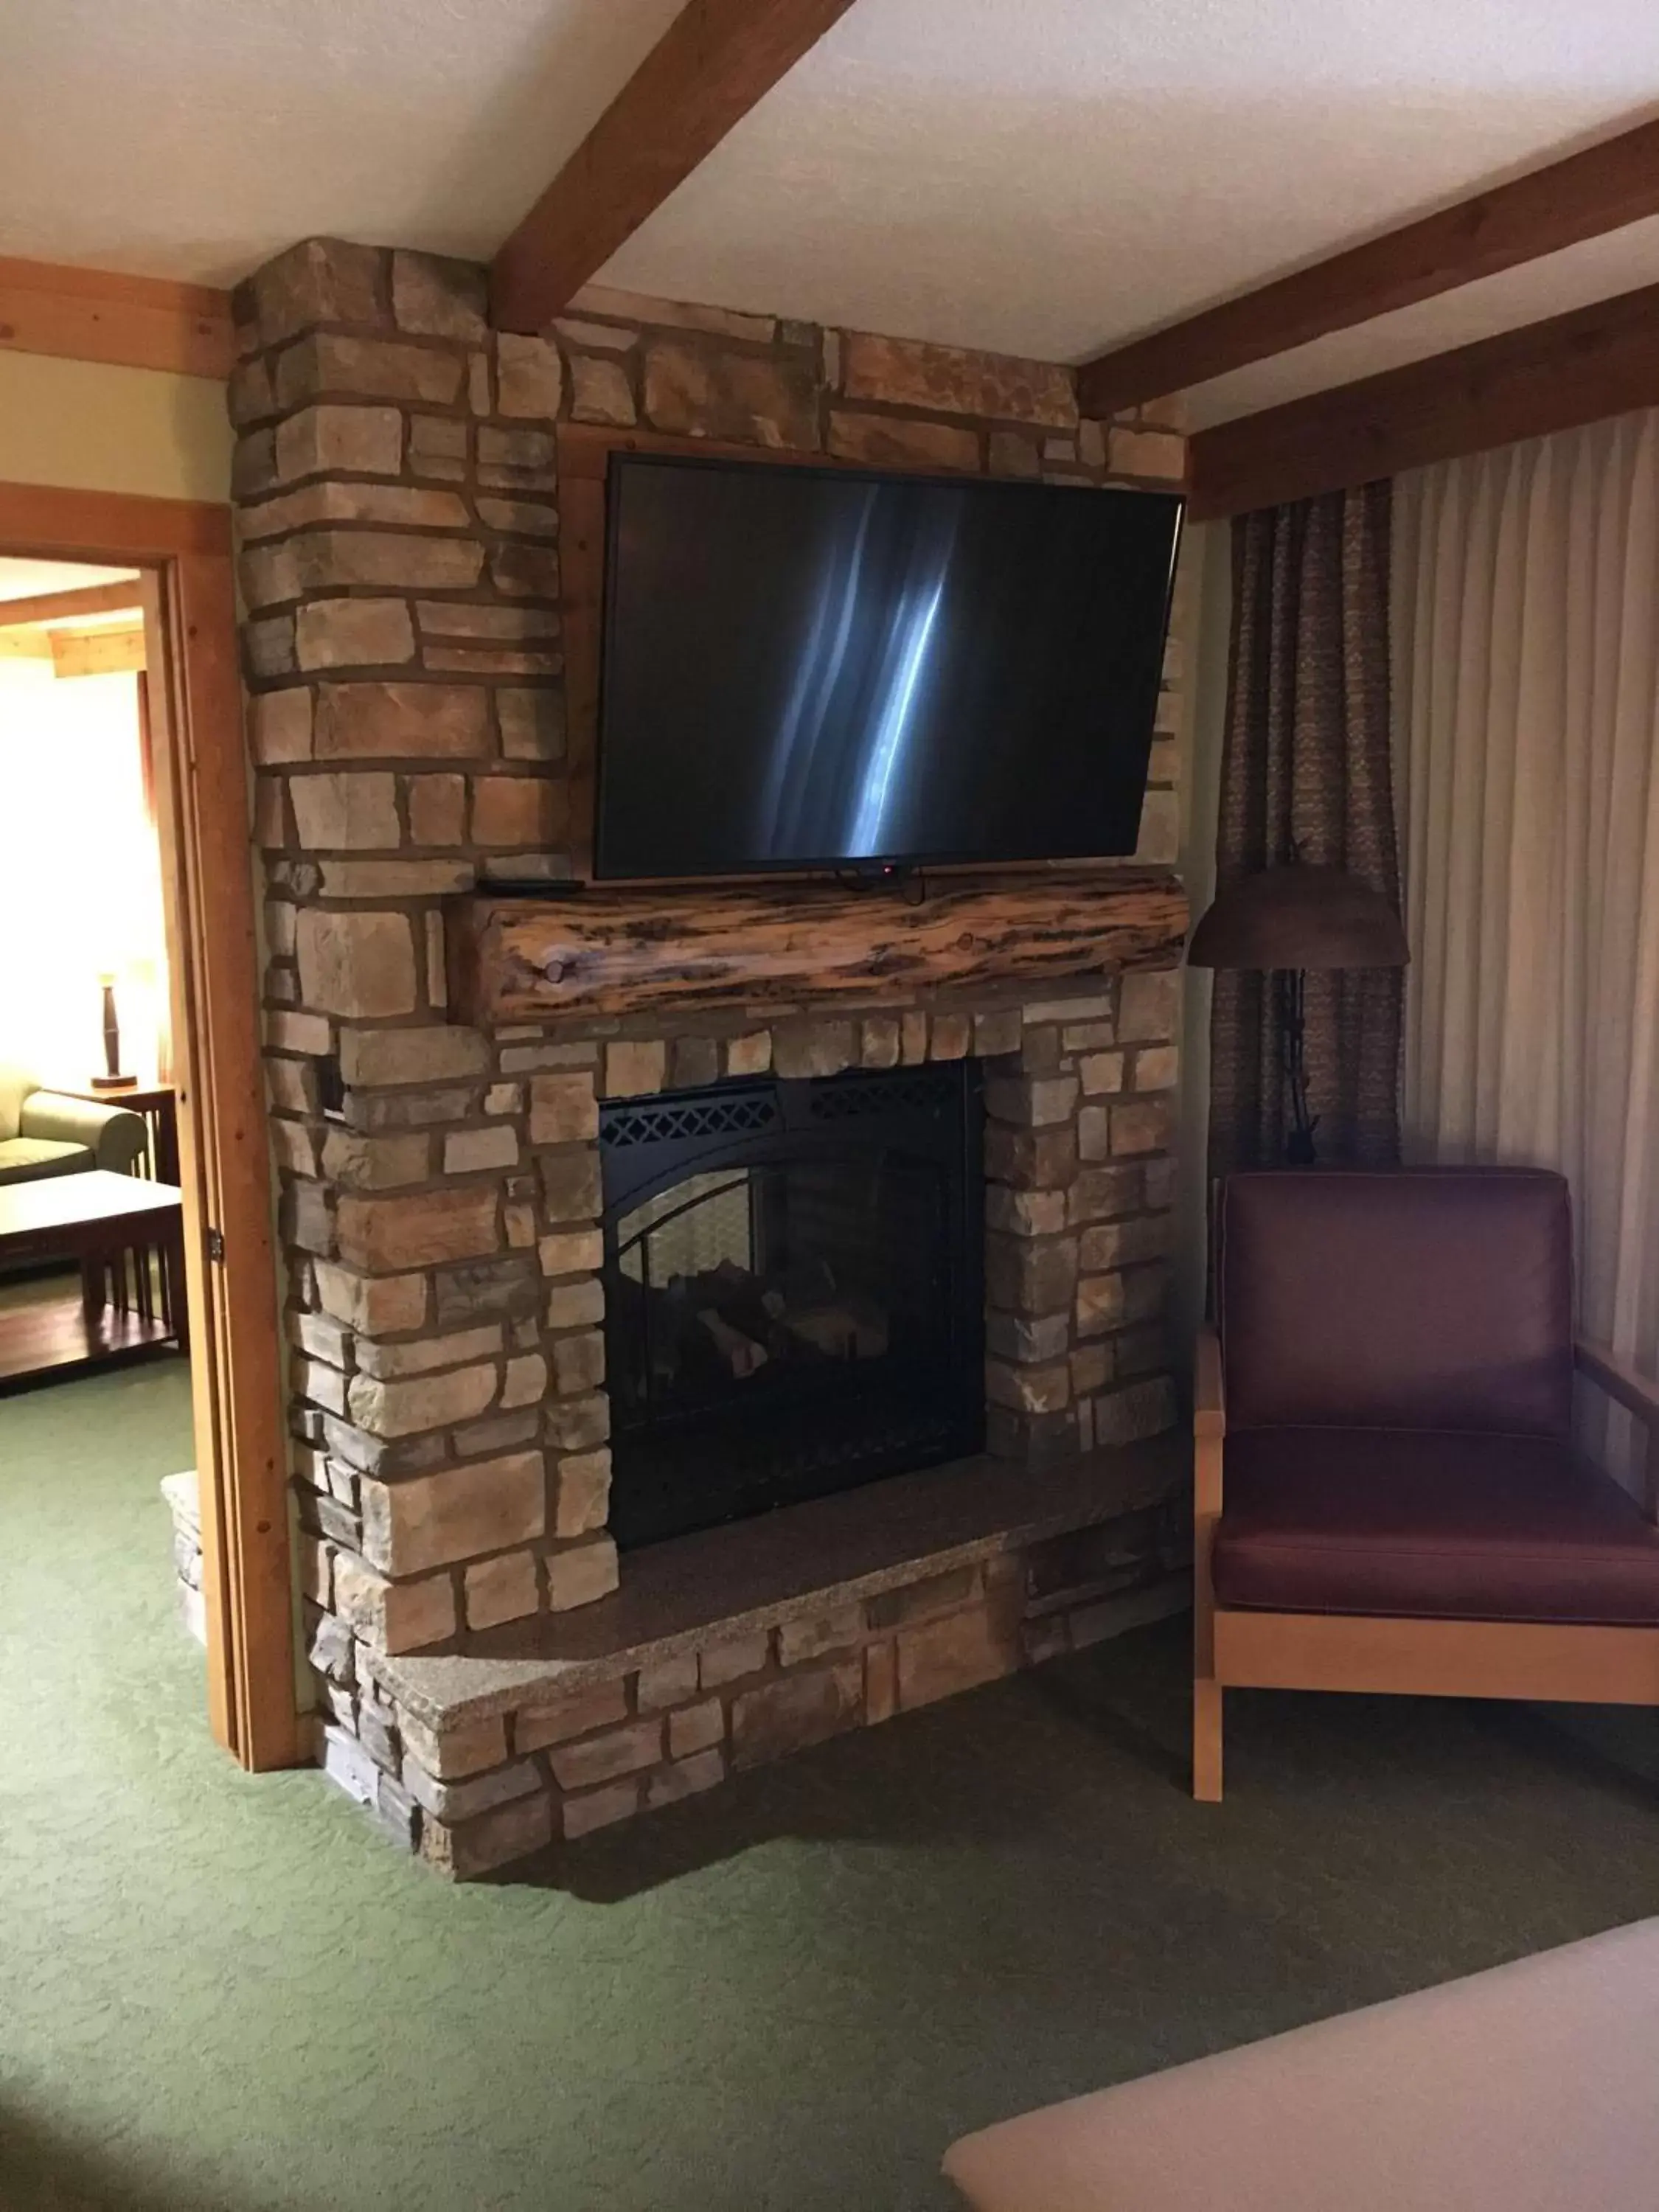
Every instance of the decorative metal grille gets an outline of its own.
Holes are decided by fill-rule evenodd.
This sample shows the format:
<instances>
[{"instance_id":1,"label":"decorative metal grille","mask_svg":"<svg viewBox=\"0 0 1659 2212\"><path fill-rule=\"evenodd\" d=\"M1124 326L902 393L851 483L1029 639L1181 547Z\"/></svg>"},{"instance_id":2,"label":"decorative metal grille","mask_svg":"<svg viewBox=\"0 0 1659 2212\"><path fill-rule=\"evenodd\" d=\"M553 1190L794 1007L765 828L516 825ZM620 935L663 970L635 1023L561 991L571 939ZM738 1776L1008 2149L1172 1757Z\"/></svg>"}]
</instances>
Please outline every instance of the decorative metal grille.
<instances>
[{"instance_id":1,"label":"decorative metal grille","mask_svg":"<svg viewBox=\"0 0 1659 2212\"><path fill-rule=\"evenodd\" d=\"M601 1145L619 1149L661 1142L763 1130L774 1126L778 1117L775 1098L769 1092L680 1101L672 1103L607 1104L601 1109Z\"/></svg>"},{"instance_id":2,"label":"decorative metal grille","mask_svg":"<svg viewBox=\"0 0 1659 2212\"><path fill-rule=\"evenodd\" d=\"M951 1069L923 1069L882 1079L866 1078L853 1085L830 1081L812 1085L808 1094L808 1112L817 1121L835 1121L888 1114L908 1109L930 1109L954 1106L960 1111L961 1082L951 1064L945 1064Z\"/></svg>"}]
</instances>

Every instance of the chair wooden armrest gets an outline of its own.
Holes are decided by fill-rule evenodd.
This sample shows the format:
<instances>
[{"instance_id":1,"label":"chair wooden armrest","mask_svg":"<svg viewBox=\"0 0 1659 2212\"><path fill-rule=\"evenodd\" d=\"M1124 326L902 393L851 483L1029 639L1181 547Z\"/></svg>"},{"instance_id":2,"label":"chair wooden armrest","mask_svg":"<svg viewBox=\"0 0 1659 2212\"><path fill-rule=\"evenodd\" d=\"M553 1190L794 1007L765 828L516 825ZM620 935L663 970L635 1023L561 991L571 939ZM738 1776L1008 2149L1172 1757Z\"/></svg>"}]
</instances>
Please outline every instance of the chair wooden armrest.
<instances>
[{"instance_id":1,"label":"chair wooden armrest","mask_svg":"<svg viewBox=\"0 0 1659 2212\"><path fill-rule=\"evenodd\" d=\"M1647 1431L1647 1445L1644 1479L1644 1504L1649 1519L1659 1524L1659 1383L1644 1376L1607 1346L1580 1339L1574 1343L1575 1361L1578 1370L1633 1416Z\"/></svg>"},{"instance_id":2,"label":"chair wooden armrest","mask_svg":"<svg viewBox=\"0 0 1659 2212\"><path fill-rule=\"evenodd\" d=\"M1194 1436L1218 1438L1225 1435L1224 1396L1219 1335L1214 1323L1202 1325L1197 1339L1194 1377Z\"/></svg>"},{"instance_id":3,"label":"chair wooden armrest","mask_svg":"<svg viewBox=\"0 0 1659 2212\"><path fill-rule=\"evenodd\" d=\"M1576 1366L1615 1401L1650 1428L1659 1424L1659 1382L1644 1376L1607 1346L1581 1339L1575 1343Z\"/></svg>"}]
</instances>

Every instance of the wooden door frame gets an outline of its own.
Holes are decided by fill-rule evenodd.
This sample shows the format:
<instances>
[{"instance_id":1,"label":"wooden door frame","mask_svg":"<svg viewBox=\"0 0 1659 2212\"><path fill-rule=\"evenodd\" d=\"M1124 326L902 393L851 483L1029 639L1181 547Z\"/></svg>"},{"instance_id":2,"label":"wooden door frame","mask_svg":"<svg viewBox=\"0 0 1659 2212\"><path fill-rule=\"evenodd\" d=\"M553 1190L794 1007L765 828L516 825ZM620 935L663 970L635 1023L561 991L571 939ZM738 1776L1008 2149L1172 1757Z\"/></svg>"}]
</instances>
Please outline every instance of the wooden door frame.
<instances>
[{"instance_id":1,"label":"wooden door frame","mask_svg":"<svg viewBox=\"0 0 1659 2212\"><path fill-rule=\"evenodd\" d=\"M295 1690L285 1419L260 1024L260 973L229 508L210 503L0 483L0 551L27 556L138 568L142 575L173 1022L208 1654L209 1715L214 1737L247 1770L297 1765L307 1753Z\"/></svg>"}]
</instances>

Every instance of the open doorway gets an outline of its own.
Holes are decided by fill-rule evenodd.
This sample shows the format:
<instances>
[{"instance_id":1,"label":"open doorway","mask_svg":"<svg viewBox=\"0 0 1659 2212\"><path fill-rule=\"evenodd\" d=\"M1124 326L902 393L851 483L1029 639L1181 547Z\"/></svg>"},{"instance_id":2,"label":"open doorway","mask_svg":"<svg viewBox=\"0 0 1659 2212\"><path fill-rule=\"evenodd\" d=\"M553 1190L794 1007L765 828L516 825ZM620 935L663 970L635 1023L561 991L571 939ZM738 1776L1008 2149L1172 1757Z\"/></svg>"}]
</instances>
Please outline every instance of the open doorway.
<instances>
[{"instance_id":1,"label":"open doorway","mask_svg":"<svg viewBox=\"0 0 1659 2212\"><path fill-rule=\"evenodd\" d=\"M114 1364L188 1355L188 1302L182 1263L182 1209L161 851L149 719L142 581L138 571L0 556L0 787L9 795L0 820L0 1393L45 1385ZM184 1513L196 1483L193 1468L174 1487Z\"/></svg>"},{"instance_id":2,"label":"open doorway","mask_svg":"<svg viewBox=\"0 0 1659 2212\"><path fill-rule=\"evenodd\" d=\"M0 484L0 1468L8 1407L46 1391L107 1408L107 1366L157 1377L176 1417L180 1475L195 1474L200 1550L193 1613L207 1651L206 1713L217 1740L250 1769L293 1765L306 1747L295 1696L280 1357L259 1042L258 976L228 514L220 507Z\"/></svg>"}]
</instances>

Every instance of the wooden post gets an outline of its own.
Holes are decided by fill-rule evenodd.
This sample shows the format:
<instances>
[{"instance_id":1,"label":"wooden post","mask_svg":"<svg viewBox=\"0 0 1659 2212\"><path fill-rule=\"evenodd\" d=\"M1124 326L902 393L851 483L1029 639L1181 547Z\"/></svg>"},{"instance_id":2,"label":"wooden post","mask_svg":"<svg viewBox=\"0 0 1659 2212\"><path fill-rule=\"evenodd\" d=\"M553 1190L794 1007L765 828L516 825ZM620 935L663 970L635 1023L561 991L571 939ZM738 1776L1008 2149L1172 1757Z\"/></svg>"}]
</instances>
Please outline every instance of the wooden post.
<instances>
[{"instance_id":1,"label":"wooden post","mask_svg":"<svg viewBox=\"0 0 1659 2212\"><path fill-rule=\"evenodd\" d=\"M1223 1687L1215 1676L1214 1610L1212 1559L1214 1536L1222 1508L1224 1419L1220 1344L1215 1327L1206 1324L1197 1346L1194 1401L1194 1624L1192 1786L1196 1801L1218 1803L1223 1795Z\"/></svg>"}]
</instances>

